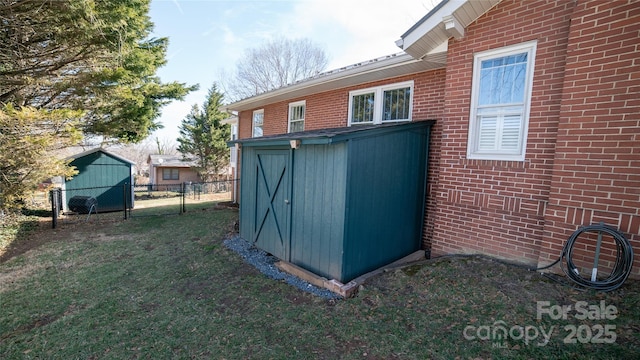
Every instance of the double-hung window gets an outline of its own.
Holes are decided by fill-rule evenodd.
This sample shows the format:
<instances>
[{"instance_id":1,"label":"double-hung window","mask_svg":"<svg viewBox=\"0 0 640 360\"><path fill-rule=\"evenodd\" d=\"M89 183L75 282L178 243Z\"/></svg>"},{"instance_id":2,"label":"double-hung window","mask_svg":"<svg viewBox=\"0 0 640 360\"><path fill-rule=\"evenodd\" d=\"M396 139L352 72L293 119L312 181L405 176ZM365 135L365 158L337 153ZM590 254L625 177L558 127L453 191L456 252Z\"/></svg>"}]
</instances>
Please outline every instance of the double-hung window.
<instances>
[{"instance_id":1,"label":"double-hung window","mask_svg":"<svg viewBox=\"0 0 640 360\"><path fill-rule=\"evenodd\" d=\"M352 91L349 94L349 109L348 113L349 125L360 124L378 124L390 122L405 121L411 121L411 117L413 93L413 81L400 83Z\"/></svg>"},{"instance_id":2,"label":"double-hung window","mask_svg":"<svg viewBox=\"0 0 640 360\"><path fill-rule=\"evenodd\" d=\"M259 137L263 136L263 131L264 113L264 109L260 109L262 110L257 110L253 112L252 125L252 137Z\"/></svg>"},{"instance_id":3,"label":"double-hung window","mask_svg":"<svg viewBox=\"0 0 640 360\"><path fill-rule=\"evenodd\" d=\"M474 56L469 135L468 140L467 157L471 159L506 160L523 161L525 157L526 142L536 46L536 42L529 42L520 45L479 53Z\"/></svg>"},{"instance_id":4,"label":"double-hung window","mask_svg":"<svg viewBox=\"0 0 640 360\"><path fill-rule=\"evenodd\" d=\"M298 102L290 103L289 106L288 125L290 133L304 131L305 113L306 101L300 101Z\"/></svg>"}]
</instances>

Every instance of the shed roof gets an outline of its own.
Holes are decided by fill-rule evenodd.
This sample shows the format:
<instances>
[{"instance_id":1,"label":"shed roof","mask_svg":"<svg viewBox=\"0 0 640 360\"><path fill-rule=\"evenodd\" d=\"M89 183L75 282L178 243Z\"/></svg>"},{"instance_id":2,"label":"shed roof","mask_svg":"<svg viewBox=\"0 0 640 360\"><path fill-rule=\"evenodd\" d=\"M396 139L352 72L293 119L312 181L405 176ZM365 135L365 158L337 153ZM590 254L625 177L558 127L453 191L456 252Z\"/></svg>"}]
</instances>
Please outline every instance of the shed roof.
<instances>
[{"instance_id":1,"label":"shed roof","mask_svg":"<svg viewBox=\"0 0 640 360\"><path fill-rule=\"evenodd\" d=\"M97 152L101 152L120 161L128 163L135 166L135 162L132 161L115 154L112 153L102 148L98 147L98 148L91 149L68 157L67 156L66 160L74 160Z\"/></svg>"},{"instance_id":2,"label":"shed roof","mask_svg":"<svg viewBox=\"0 0 640 360\"><path fill-rule=\"evenodd\" d=\"M402 123L394 123L379 125L355 125L346 127L312 130L300 132L281 134L252 138L241 139L228 142L229 146L238 143L244 146L277 146L275 145L289 146L291 140L300 140L300 145L306 145L329 144L341 142L360 137L367 137L394 131L405 131L430 126L435 122L433 120Z\"/></svg>"}]
</instances>

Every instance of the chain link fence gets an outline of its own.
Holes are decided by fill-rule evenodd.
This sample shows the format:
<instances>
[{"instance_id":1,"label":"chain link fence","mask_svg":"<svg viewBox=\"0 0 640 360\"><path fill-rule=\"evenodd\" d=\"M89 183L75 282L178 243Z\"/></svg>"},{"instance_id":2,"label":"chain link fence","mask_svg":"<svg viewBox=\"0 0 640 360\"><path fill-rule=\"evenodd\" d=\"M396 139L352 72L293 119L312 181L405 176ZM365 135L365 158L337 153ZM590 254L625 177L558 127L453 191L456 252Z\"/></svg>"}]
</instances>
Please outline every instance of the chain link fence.
<instances>
[{"instance_id":1,"label":"chain link fence","mask_svg":"<svg viewBox=\"0 0 640 360\"><path fill-rule=\"evenodd\" d=\"M196 210L204 210L224 206L234 207L235 201L233 197L239 179L217 181L198 183L150 184L141 184L137 185L125 184L109 187L102 187L75 189L58 188L51 190L49 195L52 211L52 227L56 228L59 223L116 220L126 219L130 217L135 217L184 214Z\"/></svg>"}]
</instances>

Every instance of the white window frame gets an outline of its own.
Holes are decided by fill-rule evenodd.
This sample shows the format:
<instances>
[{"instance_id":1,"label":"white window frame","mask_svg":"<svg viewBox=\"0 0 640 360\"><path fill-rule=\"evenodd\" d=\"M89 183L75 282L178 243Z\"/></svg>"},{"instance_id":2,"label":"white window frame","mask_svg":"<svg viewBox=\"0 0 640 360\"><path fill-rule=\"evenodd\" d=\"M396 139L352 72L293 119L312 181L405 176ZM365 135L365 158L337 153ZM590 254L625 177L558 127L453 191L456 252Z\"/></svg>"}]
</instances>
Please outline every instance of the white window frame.
<instances>
[{"instance_id":1,"label":"white window frame","mask_svg":"<svg viewBox=\"0 0 640 360\"><path fill-rule=\"evenodd\" d=\"M349 92L348 126L368 124L376 124L413 121L412 120L414 89L414 80L404 82L385 85L376 87L354 90ZM383 95L385 91L407 88L410 88L409 111L409 115L407 119L386 120L382 121L383 106L384 102ZM374 93L374 107L373 120L370 122L352 122L352 110L354 97L360 95L367 94L370 93Z\"/></svg>"},{"instance_id":2,"label":"white window frame","mask_svg":"<svg viewBox=\"0 0 640 360\"><path fill-rule=\"evenodd\" d=\"M230 149L230 166L234 169L237 165L237 156L238 150L237 145L233 145ZM236 124L231 124L230 129L231 127L231 141L237 140L238 136L238 125Z\"/></svg>"},{"instance_id":3,"label":"white window frame","mask_svg":"<svg viewBox=\"0 0 640 360\"><path fill-rule=\"evenodd\" d=\"M524 161L526 152L531 101L537 42L533 41L515 45L481 52L474 55L472 86L467 151L467 158L472 159L491 160ZM521 116L521 125L517 150L500 149L488 150L479 150L479 143L481 129L478 112L479 104L480 81L481 65L483 61L519 54L520 53L527 52L527 72L525 76L523 103L493 105L495 113L502 123L508 115ZM496 125L496 139L501 131L500 125ZM515 107L522 107L513 114L512 112ZM500 106L508 110L498 110Z\"/></svg>"},{"instance_id":4,"label":"white window frame","mask_svg":"<svg viewBox=\"0 0 640 360\"><path fill-rule=\"evenodd\" d=\"M264 109L261 109L253 111L252 118L252 137L260 137L264 135L264 133L260 134L261 135L256 135L256 128L259 127L264 131ZM256 115L258 114L262 114L262 122L258 127L256 124Z\"/></svg>"},{"instance_id":5,"label":"white window frame","mask_svg":"<svg viewBox=\"0 0 640 360\"><path fill-rule=\"evenodd\" d=\"M301 122L303 126L303 130L300 131L304 131L305 120L306 114L306 102L307 101L303 100L301 101L293 102L289 104L288 117L288 132L291 133L292 131L292 123L299 122ZM292 120L292 116L293 114L292 109L299 106L303 106L303 115L302 119Z\"/></svg>"}]
</instances>

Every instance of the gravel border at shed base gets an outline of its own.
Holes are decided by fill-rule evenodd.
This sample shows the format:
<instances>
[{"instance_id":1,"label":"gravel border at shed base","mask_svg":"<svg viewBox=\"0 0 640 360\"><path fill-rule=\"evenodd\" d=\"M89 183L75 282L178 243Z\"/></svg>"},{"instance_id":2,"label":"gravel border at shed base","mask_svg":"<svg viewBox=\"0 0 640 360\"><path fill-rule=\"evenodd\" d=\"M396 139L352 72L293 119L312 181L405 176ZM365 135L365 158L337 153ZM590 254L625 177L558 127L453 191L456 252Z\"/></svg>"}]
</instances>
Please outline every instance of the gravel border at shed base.
<instances>
[{"instance_id":1,"label":"gravel border at shed base","mask_svg":"<svg viewBox=\"0 0 640 360\"><path fill-rule=\"evenodd\" d=\"M368 279L390 269L406 266L425 259L425 250L419 250L383 267L360 276L345 284L339 282L333 279L329 280L288 262L279 259L254 246L239 236L224 240L225 246L237 253L247 262L267 276L277 280L281 280L302 290L327 299L340 299L355 296L360 286Z\"/></svg>"},{"instance_id":2,"label":"gravel border at shed base","mask_svg":"<svg viewBox=\"0 0 640 360\"><path fill-rule=\"evenodd\" d=\"M341 299L343 297L327 289L323 289L313 285L309 282L291 274L281 271L276 265L280 260L275 257L268 254L262 250L252 245L247 241L238 236L233 237L222 241L226 247L240 255L247 263L253 266L263 274L270 278L283 281L304 291L326 299Z\"/></svg>"}]
</instances>

